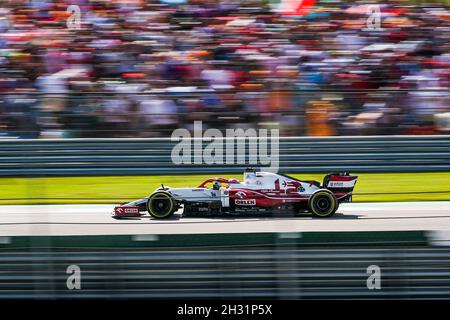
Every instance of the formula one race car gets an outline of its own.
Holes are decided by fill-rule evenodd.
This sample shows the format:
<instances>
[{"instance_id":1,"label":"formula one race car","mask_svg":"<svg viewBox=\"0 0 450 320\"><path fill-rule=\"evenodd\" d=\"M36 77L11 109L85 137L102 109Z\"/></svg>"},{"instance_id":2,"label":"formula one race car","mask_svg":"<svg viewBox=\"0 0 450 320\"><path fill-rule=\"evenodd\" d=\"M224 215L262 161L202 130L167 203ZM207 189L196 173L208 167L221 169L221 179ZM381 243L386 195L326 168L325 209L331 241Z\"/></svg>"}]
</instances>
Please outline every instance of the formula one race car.
<instances>
[{"instance_id":1,"label":"formula one race car","mask_svg":"<svg viewBox=\"0 0 450 320\"><path fill-rule=\"evenodd\" d=\"M302 181L286 175L264 172L257 172L252 169L247 169L244 173L244 181L240 182L236 179L210 178L195 188L173 188L162 186L156 190L146 198L123 204L114 208L113 216L117 218L139 216L141 211L147 211L153 217L157 219L169 218L179 209L183 206L183 216L227 215L258 214L294 214L304 212L311 212L313 216L323 218L332 216L338 208L340 202L351 202L354 187L358 176L351 176L347 173L330 173L325 176L322 184L316 181ZM212 183L212 188L206 187Z\"/></svg>"}]
</instances>

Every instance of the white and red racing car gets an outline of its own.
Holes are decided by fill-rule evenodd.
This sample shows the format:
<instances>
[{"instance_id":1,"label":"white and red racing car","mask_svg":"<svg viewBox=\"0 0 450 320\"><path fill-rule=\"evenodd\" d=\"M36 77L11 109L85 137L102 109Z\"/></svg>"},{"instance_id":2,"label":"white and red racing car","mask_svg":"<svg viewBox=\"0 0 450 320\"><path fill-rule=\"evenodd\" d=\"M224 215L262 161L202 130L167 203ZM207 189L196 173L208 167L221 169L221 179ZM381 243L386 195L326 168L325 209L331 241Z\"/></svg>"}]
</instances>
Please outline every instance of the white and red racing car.
<instances>
[{"instance_id":1,"label":"white and red racing car","mask_svg":"<svg viewBox=\"0 0 450 320\"><path fill-rule=\"evenodd\" d=\"M195 188L173 188L162 186L147 197L115 207L113 214L115 218L140 216L142 211L146 211L153 217L157 219L169 218L183 206L183 216L198 216L227 214L231 215L254 214L293 214L307 212L311 212L313 216L322 218L331 216L337 211L340 202L350 202L352 198L352 192L357 180L357 176L352 176L347 173L330 173L325 176L322 184L316 181L302 181L286 175L266 172L257 172L252 169L247 169L244 173L244 181L240 182L236 179L210 178Z\"/></svg>"}]
</instances>

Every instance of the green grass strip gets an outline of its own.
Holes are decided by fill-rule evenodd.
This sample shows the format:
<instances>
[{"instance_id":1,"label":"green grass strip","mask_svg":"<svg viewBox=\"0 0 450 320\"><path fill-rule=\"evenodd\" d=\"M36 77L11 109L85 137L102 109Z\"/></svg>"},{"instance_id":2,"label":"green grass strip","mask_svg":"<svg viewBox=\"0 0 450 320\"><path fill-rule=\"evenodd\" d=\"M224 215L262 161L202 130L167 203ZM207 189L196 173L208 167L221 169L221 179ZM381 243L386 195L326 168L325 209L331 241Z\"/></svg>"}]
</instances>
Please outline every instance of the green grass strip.
<instances>
[{"instance_id":1,"label":"green grass strip","mask_svg":"<svg viewBox=\"0 0 450 320\"><path fill-rule=\"evenodd\" d=\"M104 176L70 177L26 178L0 178L0 204L74 204L113 203L145 197L163 183L167 186L176 187L195 187L211 176L208 175L174 175L172 176ZM440 173L369 173L355 174L359 176L354 193L353 202L415 201L425 201L450 200L450 172L442 172ZM312 179L322 181L324 174L292 174L292 176L306 180ZM243 177L226 174L222 175L217 174L226 178L234 177L239 179Z\"/></svg>"}]
</instances>

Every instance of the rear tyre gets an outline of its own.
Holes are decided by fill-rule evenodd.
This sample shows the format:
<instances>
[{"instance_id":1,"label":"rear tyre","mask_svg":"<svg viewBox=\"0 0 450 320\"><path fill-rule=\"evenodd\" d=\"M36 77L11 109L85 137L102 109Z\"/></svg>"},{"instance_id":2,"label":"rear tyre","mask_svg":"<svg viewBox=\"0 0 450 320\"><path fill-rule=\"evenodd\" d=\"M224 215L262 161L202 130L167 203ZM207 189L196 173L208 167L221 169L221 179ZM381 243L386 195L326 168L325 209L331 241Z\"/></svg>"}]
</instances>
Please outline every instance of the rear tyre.
<instances>
[{"instance_id":1,"label":"rear tyre","mask_svg":"<svg viewBox=\"0 0 450 320\"><path fill-rule=\"evenodd\" d=\"M147 210L151 216L157 219L164 219L168 218L172 216L176 209L175 201L168 193L164 192L156 192L150 196L147 201Z\"/></svg>"},{"instance_id":2,"label":"rear tyre","mask_svg":"<svg viewBox=\"0 0 450 320\"><path fill-rule=\"evenodd\" d=\"M339 205L337 200L333 193L327 190L319 190L313 194L309 200L308 205L310 211L314 217L323 218L331 217L336 211Z\"/></svg>"}]
</instances>

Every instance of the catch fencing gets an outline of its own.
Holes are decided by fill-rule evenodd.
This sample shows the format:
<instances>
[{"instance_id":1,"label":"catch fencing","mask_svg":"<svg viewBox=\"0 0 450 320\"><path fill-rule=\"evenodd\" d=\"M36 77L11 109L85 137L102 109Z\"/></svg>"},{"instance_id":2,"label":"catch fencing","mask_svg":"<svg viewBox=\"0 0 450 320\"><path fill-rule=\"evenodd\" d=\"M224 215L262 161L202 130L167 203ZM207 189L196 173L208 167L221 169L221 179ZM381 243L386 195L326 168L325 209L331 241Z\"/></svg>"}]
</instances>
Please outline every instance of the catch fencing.
<instances>
[{"instance_id":1,"label":"catch fencing","mask_svg":"<svg viewBox=\"0 0 450 320\"><path fill-rule=\"evenodd\" d=\"M72 247L58 247L53 238L26 240L30 246L20 248L4 247L0 252L0 299L52 299L119 298L123 299L148 298L162 299L167 298L219 298L242 299L248 298L295 299L350 299L411 298L429 299L450 298L450 247L434 246L425 244L419 237L413 241L402 240L398 233L387 233L392 243L370 242L375 233L368 233L363 237L354 232L343 236L336 232L327 236L316 233L314 238L325 237L321 243L306 243L309 234L281 234L268 244L251 244L254 239L251 235L231 235L230 242L222 236L221 245L216 244L218 235L201 245L183 246L184 241L173 236L163 240L171 246L158 246L158 236L142 235L138 237L151 242L144 244L136 237L135 246L121 247L121 239L111 238L109 247L101 247L107 237L97 240L87 237L66 237L64 241ZM78 269L79 290L66 284L74 280L72 270ZM344 243L342 237L351 239L352 243ZM373 270L378 270L375 281ZM231 243L238 240L241 245ZM195 236L190 235L191 242Z\"/></svg>"}]
</instances>

